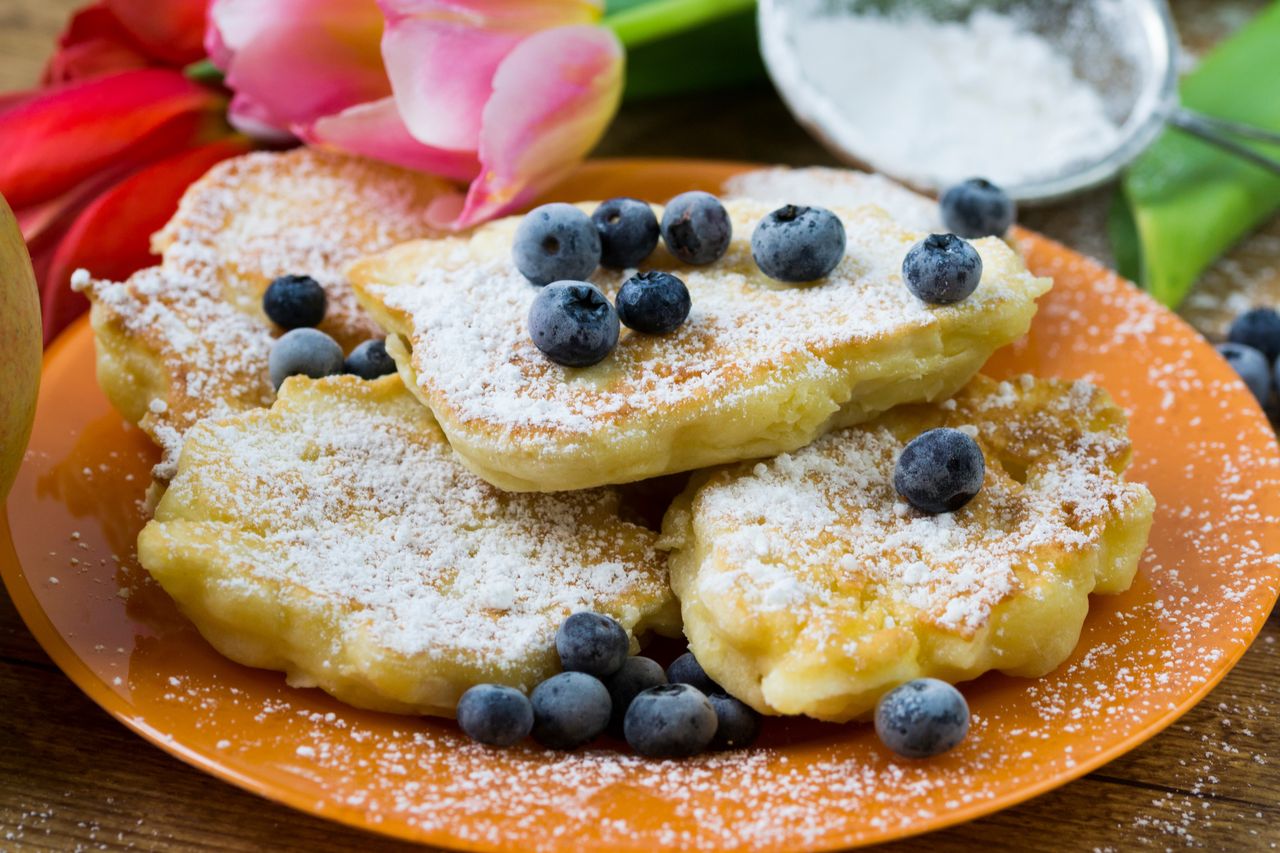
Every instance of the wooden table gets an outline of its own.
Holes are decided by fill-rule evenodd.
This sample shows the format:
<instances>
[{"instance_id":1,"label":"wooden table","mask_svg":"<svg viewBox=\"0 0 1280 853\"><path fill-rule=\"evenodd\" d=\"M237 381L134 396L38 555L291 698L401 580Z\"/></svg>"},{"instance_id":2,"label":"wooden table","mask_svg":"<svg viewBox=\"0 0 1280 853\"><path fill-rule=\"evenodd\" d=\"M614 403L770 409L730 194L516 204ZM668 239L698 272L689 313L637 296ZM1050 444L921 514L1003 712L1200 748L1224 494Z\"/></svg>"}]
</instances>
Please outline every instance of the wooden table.
<instances>
[{"instance_id":1,"label":"wooden table","mask_svg":"<svg viewBox=\"0 0 1280 853\"><path fill-rule=\"evenodd\" d=\"M0 850L56 849L387 850L414 849L291 811L206 776L140 740L90 702L57 669L30 636L6 596L0 595ZM1023 805L970 824L884 849L946 851L972 849L1056 851L1122 850L1197 847L1228 850L1271 849L1280 845L1280 688L1280 618L1273 614L1258 641L1210 696L1175 725L1140 748L1080 780ZM600 148L603 154L702 156L796 163L827 163L831 159L792 122L769 89L628 106ZM1223 297L1235 293L1280 304L1280 224L1272 223L1209 274L1185 315L1211 333L1221 327ZM0 0L0 91L29 85L37 76L54 34L77 0ZM1106 257L1102 212L1108 197L1105 191L1071 204L1029 213L1023 221L1090 253ZM1216 3L1184 1L1175 5L1185 37L1197 48L1216 39L1245 17L1260 1Z\"/></svg>"}]
</instances>

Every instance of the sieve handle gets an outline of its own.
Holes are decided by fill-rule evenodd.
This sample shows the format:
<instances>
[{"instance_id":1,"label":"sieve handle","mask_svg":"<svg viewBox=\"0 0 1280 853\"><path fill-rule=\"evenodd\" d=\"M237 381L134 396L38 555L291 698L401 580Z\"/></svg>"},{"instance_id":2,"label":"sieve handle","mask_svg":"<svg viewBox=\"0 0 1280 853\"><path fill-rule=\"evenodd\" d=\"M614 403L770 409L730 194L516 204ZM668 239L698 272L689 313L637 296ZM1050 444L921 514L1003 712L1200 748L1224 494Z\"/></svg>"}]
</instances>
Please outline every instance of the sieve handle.
<instances>
[{"instance_id":1,"label":"sieve handle","mask_svg":"<svg viewBox=\"0 0 1280 853\"><path fill-rule=\"evenodd\" d=\"M1255 165L1280 175L1280 159L1264 154L1239 140L1256 141L1280 146L1280 134L1258 127L1208 116L1179 106L1168 115L1167 122L1170 126L1208 142Z\"/></svg>"}]
</instances>

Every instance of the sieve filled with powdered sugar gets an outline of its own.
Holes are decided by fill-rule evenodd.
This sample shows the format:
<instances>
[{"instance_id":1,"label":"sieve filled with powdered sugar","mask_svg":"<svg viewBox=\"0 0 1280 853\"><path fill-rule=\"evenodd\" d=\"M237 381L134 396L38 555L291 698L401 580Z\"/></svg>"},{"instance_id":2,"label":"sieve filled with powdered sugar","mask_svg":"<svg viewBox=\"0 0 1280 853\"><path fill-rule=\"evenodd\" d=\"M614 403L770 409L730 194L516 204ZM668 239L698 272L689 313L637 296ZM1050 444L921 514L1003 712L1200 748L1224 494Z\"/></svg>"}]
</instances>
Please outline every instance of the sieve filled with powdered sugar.
<instances>
[{"instance_id":1,"label":"sieve filled with powdered sugar","mask_svg":"<svg viewBox=\"0 0 1280 853\"><path fill-rule=\"evenodd\" d=\"M759 11L762 49L773 80L796 117L841 158L871 167L927 191L976 175L992 179L1020 201L1050 200L1107 181L1151 143L1176 110L1175 34L1166 6L1158 0L1041 0L1026 2L940 0L760 0Z\"/></svg>"}]
</instances>

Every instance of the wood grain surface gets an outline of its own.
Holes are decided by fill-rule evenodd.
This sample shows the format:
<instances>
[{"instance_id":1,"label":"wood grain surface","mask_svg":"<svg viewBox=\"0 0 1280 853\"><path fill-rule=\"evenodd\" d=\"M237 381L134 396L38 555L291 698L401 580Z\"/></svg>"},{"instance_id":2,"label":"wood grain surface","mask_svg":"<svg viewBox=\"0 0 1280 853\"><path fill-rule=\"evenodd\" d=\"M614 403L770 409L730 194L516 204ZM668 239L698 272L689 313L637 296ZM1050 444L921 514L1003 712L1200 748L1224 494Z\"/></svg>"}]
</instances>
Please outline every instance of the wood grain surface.
<instances>
[{"instance_id":1,"label":"wood grain surface","mask_svg":"<svg viewBox=\"0 0 1280 853\"><path fill-rule=\"evenodd\" d=\"M291 811L206 776L137 738L90 702L64 677L32 639L6 596L0 594L0 850L390 850L415 849ZM1280 844L1280 619L1274 613L1256 644L1208 698L1165 733L1087 777L1023 805L960 827L881 849L897 851L1019 850L1066 851L1169 849L1269 850ZM602 154L698 156L803 164L832 162L829 156L797 127L768 88L721 95L628 105L601 146ZM1280 302L1280 222L1272 222L1211 271L1183 313L1212 334L1235 307L1258 301ZM34 81L74 0L0 0L0 91L28 87ZM1030 212L1022 221L1090 254L1105 258L1104 210L1110 194L1104 190L1066 205ZM1183 2L1174 3L1185 41L1198 52L1240 24L1261 2Z\"/></svg>"}]
</instances>

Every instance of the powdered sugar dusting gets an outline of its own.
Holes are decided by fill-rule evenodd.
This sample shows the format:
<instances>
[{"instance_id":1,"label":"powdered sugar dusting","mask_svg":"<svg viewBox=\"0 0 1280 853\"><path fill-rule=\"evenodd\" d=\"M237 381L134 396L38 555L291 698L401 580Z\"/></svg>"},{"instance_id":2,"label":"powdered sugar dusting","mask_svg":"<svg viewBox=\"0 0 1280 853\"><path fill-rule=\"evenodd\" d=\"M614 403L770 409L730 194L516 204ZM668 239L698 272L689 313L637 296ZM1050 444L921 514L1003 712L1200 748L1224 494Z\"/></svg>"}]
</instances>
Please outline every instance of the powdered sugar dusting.
<instances>
[{"instance_id":1,"label":"powdered sugar dusting","mask_svg":"<svg viewBox=\"0 0 1280 853\"><path fill-rule=\"evenodd\" d=\"M458 240L423 249L421 268L394 272L401 280L357 282L373 300L409 317L414 369L432 408L462 422L484 422L507 434L519 430L521 442L548 444L597 433L603 423L628 424L638 416L662 412L675 419L734 411L761 388L832 380L856 345L928 329L939 336L944 323L962 324L979 314L1021 311L1046 285L1028 274L1003 243L993 239L976 241L985 263L983 281L971 298L954 307L929 307L910 294L901 281L902 257L921 234L904 229L875 207L840 209L849 241L845 258L828 278L805 286L783 286L762 276L751 257L750 234L755 224L772 209L768 204L743 200L729 203L735 234L726 256L712 266L679 268L694 300L690 318L670 336L644 336L624 330L617 349L597 367L574 372L553 364L535 348L525 322L537 290L525 281L509 258L514 221L498 222L470 241ZM627 274L600 270L590 278L612 299ZM675 263L660 249L646 266L671 267Z\"/></svg>"},{"instance_id":2,"label":"powdered sugar dusting","mask_svg":"<svg viewBox=\"0 0 1280 853\"><path fill-rule=\"evenodd\" d=\"M1148 501L1144 487L1123 482L1111 466L1129 453L1122 425L1093 429L1079 414L1098 411L1098 391L1085 383L1034 388L1020 396L1009 382L971 383L956 400L960 406L939 425L972 427L987 457L987 480L979 496L960 511L934 516L899 511L893 483L893 468L907 440L919 430L890 413L886 422L834 432L804 449L755 466L750 475L716 477L695 497L695 525L709 537L714 563L725 570L699 577L701 596L742 595L753 612L788 608L809 631L835 626L822 612L833 606L844 608L852 579L905 605L923 623L968 636L987 623L992 608L1023 588L1020 573L1040 574L1055 584L1060 560L1075 559L1097 544L1107 524ZM1018 467L1026 487L1002 468L1005 459Z\"/></svg>"},{"instance_id":3,"label":"powdered sugar dusting","mask_svg":"<svg viewBox=\"0 0 1280 853\"><path fill-rule=\"evenodd\" d=\"M142 540L183 542L194 535L217 543L197 558L217 596L264 595L263 589L303 588L305 596L273 598L279 608L313 614L315 625L335 621L330 657L343 668L357 671L370 651L414 659L421 681L451 677L433 665L437 661L529 689L552 668L554 630L568 613L586 609L612 613L628 628L659 622L674 609L663 560L654 547L654 533L618 519L619 494L609 489L551 495L506 495L463 469L424 408L392 376L373 385L346 376L318 382L290 380L270 413L201 423L188 434L183 463ZM194 568L147 565L163 583L176 571L189 592ZM360 673L375 690L381 687L376 674Z\"/></svg>"},{"instance_id":4,"label":"powdered sugar dusting","mask_svg":"<svg viewBox=\"0 0 1280 853\"><path fill-rule=\"evenodd\" d=\"M348 348L380 332L357 304L345 277L345 266L361 255L430 232L425 213L429 199L446 188L442 182L355 158L307 149L278 154L258 152L220 163L188 189L174 218L155 236L152 246L163 254L162 264L141 271L122 283L81 278L79 285L97 306L93 319L101 348L120 352L104 364L115 376L122 410L152 408L139 423L165 453L155 475L162 480L172 477L183 433L197 420L269 404L273 394L265 363L276 330L261 311L261 294L271 279L284 274L308 274L324 285L329 303L323 328ZM157 360L158 371L139 370L128 359ZM159 412L151 404L157 400L166 406ZM152 394L154 399L132 399L139 394Z\"/></svg>"},{"instance_id":5,"label":"powdered sugar dusting","mask_svg":"<svg viewBox=\"0 0 1280 853\"><path fill-rule=\"evenodd\" d=\"M39 474L64 465L50 483L77 496L86 513L74 522L91 551L70 571L63 544L38 539L48 528L13 531L28 577L59 576L60 585L32 589L70 646L113 691L121 712L162 727L175 720L191 721L196 731L150 737L194 754L236 779L274 780L301 807L393 835L446 845L470 844L509 850L695 850L836 847L909 835L936 817L965 820L1009 804L1048 782L1082 774L1170 719L1205 693L1253 636L1275 599L1280 567L1280 461L1270 431L1227 366L1206 358L1204 345L1154 304L1093 264L1057 254L1045 240L1024 241L1033 270L1058 277L1057 288L1044 299L1029 340L997 354L986 371L1008 378L1027 372L1100 381L1129 412L1136 454L1130 477L1149 484L1159 503L1156 524L1138 579L1128 593L1095 599L1076 654L1054 673L1037 681L993 675L962 686L975 715L968 739L954 754L929 762L897 761L880 749L867 726L822 726L771 718L757 749L678 762L637 760L614 743L562 756L530 746L499 752L469 745L450 723L367 713L231 664L197 640L164 598L140 583L126 601L113 593L122 580L144 574L125 556L115 561L106 520L120 517L120 491L106 487L112 474L73 457L65 462L37 455L29 462ZM1192 821L1157 803L1142 826L1166 845L1200 837ZM104 630L124 639L118 656L93 652ZM79 428L103 412L95 407L67 426ZM14 501L38 500L25 490ZM146 468L137 463L119 481Z\"/></svg>"},{"instance_id":6,"label":"powdered sugar dusting","mask_svg":"<svg viewBox=\"0 0 1280 853\"><path fill-rule=\"evenodd\" d=\"M882 175L854 170L818 167L803 168L773 167L744 172L729 179L724 186L726 197L752 199L778 205L793 204L845 207L872 205L882 208L891 218L905 229L920 232L935 232L944 230L936 201L914 192Z\"/></svg>"}]
</instances>

